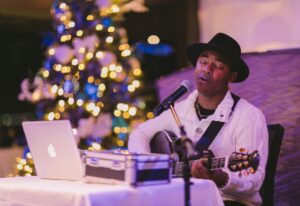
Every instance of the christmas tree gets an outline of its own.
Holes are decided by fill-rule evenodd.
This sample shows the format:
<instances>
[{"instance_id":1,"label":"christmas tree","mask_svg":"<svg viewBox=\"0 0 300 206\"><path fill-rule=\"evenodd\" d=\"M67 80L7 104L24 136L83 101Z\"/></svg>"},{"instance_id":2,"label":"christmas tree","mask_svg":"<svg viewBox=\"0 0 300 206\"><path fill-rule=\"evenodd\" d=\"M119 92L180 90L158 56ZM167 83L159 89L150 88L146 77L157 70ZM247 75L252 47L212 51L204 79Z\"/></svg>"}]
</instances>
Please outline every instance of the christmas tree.
<instances>
[{"instance_id":1,"label":"christmas tree","mask_svg":"<svg viewBox=\"0 0 300 206\"><path fill-rule=\"evenodd\" d=\"M142 77L143 72L139 61L133 54L133 48L129 45L126 30L121 27L124 13L129 11L142 12L148 11L141 0L58 0L53 3L51 10L55 32L46 51L46 58L41 69L37 73L32 81L25 78L21 84L22 91L19 96L19 100L26 100L36 105L36 118L42 120L53 120L66 119L70 120L80 148L85 149L108 149L126 147L126 140L132 127L144 119L148 111L148 119L153 115L147 107L146 97L141 96L143 84Z\"/></svg>"}]
</instances>

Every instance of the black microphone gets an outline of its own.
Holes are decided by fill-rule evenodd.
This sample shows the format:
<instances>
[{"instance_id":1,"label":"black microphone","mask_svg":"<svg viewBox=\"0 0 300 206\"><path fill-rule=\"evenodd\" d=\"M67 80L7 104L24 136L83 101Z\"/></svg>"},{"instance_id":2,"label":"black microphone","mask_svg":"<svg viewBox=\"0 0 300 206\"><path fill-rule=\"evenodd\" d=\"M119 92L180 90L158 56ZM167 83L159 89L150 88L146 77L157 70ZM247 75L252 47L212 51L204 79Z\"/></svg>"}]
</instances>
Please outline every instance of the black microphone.
<instances>
[{"instance_id":1,"label":"black microphone","mask_svg":"<svg viewBox=\"0 0 300 206\"><path fill-rule=\"evenodd\" d=\"M175 91L161 102L160 104L155 107L153 111L155 115L156 116L160 115L163 112L168 109L170 105L175 103L175 101L179 99L181 97L186 93L192 91L193 86L192 85L191 81L187 80L183 80L185 81L182 81L181 86Z\"/></svg>"}]
</instances>

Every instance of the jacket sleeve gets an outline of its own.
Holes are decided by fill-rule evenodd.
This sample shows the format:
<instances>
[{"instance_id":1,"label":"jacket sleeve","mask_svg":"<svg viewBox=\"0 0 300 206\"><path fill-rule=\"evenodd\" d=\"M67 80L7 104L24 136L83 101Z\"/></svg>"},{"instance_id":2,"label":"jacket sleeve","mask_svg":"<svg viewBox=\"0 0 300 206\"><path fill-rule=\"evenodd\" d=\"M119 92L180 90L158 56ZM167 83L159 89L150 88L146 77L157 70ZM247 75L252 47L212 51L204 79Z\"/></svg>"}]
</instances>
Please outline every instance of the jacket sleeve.
<instances>
[{"instance_id":1,"label":"jacket sleeve","mask_svg":"<svg viewBox=\"0 0 300 206\"><path fill-rule=\"evenodd\" d=\"M129 151L132 152L141 152L145 153L146 152L150 153L150 142L153 136L158 132L164 130L171 130L173 122L174 121L171 116L171 112L170 111L166 111L160 115L143 123L133 130L129 136L128 147Z\"/></svg>"},{"instance_id":2,"label":"jacket sleeve","mask_svg":"<svg viewBox=\"0 0 300 206\"><path fill-rule=\"evenodd\" d=\"M240 126L237 130L235 139L236 141L236 151L239 151L240 148L244 148L250 153L256 150L258 150L260 157L259 165L256 172L253 174L245 175L242 170L241 177L238 172L231 172L228 168L224 170L228 173L229 177L228 183L224 187L220 189L224 194L234 194L241 197L246 196L253 195L258 192L263 182L265 174L265 168L267 160L268 154L268 132L265 118L263 113L259 110L245 112L240 121Z\"/></svg>"}]
</instances>

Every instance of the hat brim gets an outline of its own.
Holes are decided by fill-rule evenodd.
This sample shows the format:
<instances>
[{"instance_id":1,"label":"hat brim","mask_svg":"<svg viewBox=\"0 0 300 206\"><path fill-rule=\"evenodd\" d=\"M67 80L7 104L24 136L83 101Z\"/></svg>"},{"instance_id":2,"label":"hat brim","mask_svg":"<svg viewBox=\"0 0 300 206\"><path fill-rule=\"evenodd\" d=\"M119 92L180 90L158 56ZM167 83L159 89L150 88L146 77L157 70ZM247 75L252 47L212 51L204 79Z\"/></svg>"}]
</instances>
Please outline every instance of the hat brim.
<instances>
[{"instance_id":1,"label":"hat brim","mask_svg":"<svg viewBox=\"0 0 300 206\"><path fill-rule=\"evenodd\" d=\"M194 66L196 66L199 55L204 51L210 50L215 51L221 54L230 61L232 65L231 66L233 70L237 72L237 77L234 83L236 83L244 81L249 75L249 69L247 65L244 60L240 58L240 56L235 55L231 53L232 52L223 48L213 44L197 43L196 44L192 44L187 47L186 52L188 59L192 64Z\"/></svg>"}]
</instances>

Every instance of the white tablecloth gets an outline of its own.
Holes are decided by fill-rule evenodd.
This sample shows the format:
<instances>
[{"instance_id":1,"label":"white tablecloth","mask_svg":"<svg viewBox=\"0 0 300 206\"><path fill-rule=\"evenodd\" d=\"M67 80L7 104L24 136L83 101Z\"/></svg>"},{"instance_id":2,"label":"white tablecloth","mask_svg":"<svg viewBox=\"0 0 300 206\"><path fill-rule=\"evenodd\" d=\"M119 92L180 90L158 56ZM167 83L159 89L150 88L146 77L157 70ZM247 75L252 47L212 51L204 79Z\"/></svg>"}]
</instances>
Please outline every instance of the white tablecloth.
<instances>
[{"instance_id":1,"label":"white tablecloth","mask_svg":"<svg viewBox=\"0 0 300 206\"><path fill-rule=\"evenodd\" d=\"M101 184L94 184L77 181L47 180L36 177L17 177L15 178L0 178L0 205L3 206L85 206L116 206L120 205L125 206L184 206L184 183L182 179L173 179L171 184L139 187L136 188L128 186ZM204 206L218 206L223 204L220 194L214 183L208 180L191 179L194 184L191 187L191 206L199 205Z\"/></svg>"}]
</instances>

